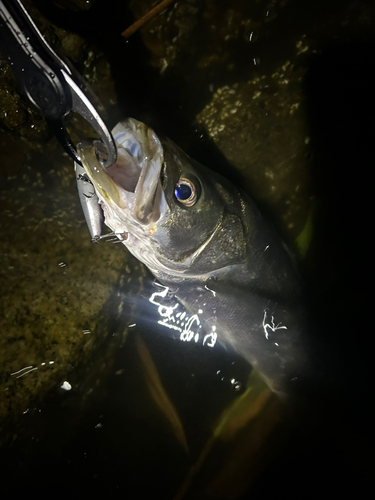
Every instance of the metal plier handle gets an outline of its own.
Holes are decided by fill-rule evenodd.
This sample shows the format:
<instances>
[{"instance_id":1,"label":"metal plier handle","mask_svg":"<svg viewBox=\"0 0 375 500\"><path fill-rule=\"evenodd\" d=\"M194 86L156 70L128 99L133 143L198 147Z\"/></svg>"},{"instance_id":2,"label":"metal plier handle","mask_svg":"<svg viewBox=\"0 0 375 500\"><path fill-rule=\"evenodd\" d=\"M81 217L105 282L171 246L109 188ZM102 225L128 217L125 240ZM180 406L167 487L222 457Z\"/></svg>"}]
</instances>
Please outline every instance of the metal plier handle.
<instances>
[{"instance_id":1,"label":"metal plier handle","mask_svg":"<svg viewBox=\"0 0 375 500\"><path fill-rule=\"evenodd\" d=\"M79 155L64 125L64 118L72 111L79 113L85 120L89 122L99 135L107 150L108 155L105 165L107 167L115 163L117 154L115 145L112 135L93 104L86 94L77 84L75 80L79 80L79 75L60 58L48 44L25 9L20 0L0 0L0 52L7 57L22 91L40 114L45 117L61 144L76 163L81 164Z\"/></svg>"}]
</instances>

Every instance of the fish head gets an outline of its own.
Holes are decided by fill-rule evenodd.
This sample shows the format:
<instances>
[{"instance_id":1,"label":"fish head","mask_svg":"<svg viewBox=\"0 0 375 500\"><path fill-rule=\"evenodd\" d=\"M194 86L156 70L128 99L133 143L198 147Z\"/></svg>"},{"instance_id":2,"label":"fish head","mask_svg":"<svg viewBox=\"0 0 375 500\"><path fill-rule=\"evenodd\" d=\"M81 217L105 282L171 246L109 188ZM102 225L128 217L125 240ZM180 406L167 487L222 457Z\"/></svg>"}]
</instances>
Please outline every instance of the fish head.
<instances>
[{"instance_id":1,"label":"fish head","mask_svg":"<svg viewBox=\"0 0 375 500\"><path fill-rule=\"evenodd\" d=\"M241 223L229 207L239 202L230 183L192 159L169 139L160 139L150 127L134 119L129 119L116 125L112 132L117 148L117 162L105 170L98 158L98 152L93 141L83 141L77 146L83 165L94 186L104 213L104 222L117 236L134 256L149 267L156 276L161 274L190 276L203 273L208 274L227 265L229 261L243 258L243 231Z\"/></svg>"}]
</instances>

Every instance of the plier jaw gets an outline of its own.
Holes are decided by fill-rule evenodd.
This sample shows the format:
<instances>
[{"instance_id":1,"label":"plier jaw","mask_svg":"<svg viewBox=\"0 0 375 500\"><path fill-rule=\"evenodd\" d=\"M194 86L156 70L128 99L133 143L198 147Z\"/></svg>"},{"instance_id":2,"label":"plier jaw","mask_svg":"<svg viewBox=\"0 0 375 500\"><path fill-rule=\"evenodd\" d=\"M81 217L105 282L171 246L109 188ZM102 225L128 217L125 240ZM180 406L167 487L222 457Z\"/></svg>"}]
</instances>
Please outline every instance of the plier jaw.
<instances>
[{"instance_id":1,"label":"plier jaw","mask_svg":"<svg viewBox=\"0 0 375 500\"><path fill-rule=\"evenodd\" d=\"M111 133L88 96L88 92L84 92L77 83L78 76L70 66L60 58L48 44L25 9L20 0L0 0L0 51L7 57L22 91L39 113L46 118L63 147L76 163L81 164L76 148L67 131L64 124L64 118L72 111L77 112L95 129L107 150L108 155L105 165L107 167L115 163L117 154L115 144Z\"/></svg>"},{"instance_id":2,"label":"plier jaw","mask_svg":"<svg viewBox=\"0 0 375 500\"><path fill-rule=\"evenodd\" d=\"M111 133L97 110L88 97L77 84L73 78L73 76L62 69L61 72L69 89L71 100L71 108L68 112L73 111L81 115L94 129L98 134L107 152L107 158L104 164L106 168L114 164L117 158L117 151L115 143ZM72 142L68 133L63 123L63 119L53 120L47 119L52 127L56 136L65 149L75 161L81 165L81 161L75 146Z\"/></svg>"}]
</instances>

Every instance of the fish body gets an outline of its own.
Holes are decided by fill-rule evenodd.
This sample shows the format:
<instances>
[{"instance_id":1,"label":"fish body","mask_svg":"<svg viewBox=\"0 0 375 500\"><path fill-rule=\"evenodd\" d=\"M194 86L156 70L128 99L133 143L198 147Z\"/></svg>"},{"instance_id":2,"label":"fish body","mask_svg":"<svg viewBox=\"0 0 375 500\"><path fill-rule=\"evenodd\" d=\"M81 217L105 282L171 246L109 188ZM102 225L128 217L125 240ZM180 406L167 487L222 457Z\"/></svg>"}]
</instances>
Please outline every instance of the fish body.
<instances>
[{"instance_id":1,"label":"fish body","mask_svg":"<svg viewBox=\"0 0 375 500\"><path fill-rule=\"evenodd\" d=\"M169 139L160 139L147 125L132 119L118 124L112 131L118 150L117 163L106 170L99 164L92 141L79 144L79 153L86 172L94 186L104 213L105 224L111 228L132 254L145 264L159 281L170 289L188 311L199 316L201 322L207 332L215 332L219 341L232 347L249 361L261 374L271 389L281 395L289 394L303 377L308 362L307 341L304 326L304 312L301 287L291 258L274 230L264 219L252 199L223 177L194 161Z\"/></svg>"}]
</instances>

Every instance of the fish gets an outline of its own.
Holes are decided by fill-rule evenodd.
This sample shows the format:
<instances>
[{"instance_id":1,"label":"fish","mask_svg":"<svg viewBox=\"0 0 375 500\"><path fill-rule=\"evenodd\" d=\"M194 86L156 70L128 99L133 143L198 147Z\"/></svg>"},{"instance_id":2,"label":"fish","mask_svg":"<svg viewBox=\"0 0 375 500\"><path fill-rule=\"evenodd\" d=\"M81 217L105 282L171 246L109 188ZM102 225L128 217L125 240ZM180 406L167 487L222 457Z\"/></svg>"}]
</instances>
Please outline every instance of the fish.
<instances>
[{"instance_id":1,"label":"fish","mask_svg":"<svg viewBox=\"0 0 375 500\"><path fill-rule=\"evenodd\" d=\"M207 332L215 332L220 343L233 349L246 359L260 374L271 390L283 398L296 392L305 378L309 363L309 351L303 288L291 254L272 226L262 215L254 202L248 195L225 178L189 157L170 139L157 136L153 129L136 119L128 118L115 126L112 132L117 148L117 162L105 169L98 141L86 140L78 144L78 152L88 178L94 187L106 224L114 234L137 259L147 266L158 282L167 287L180 303L192 314L199 312L202 325Z\"/></svg>"}]
</instances>

